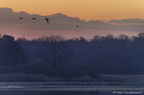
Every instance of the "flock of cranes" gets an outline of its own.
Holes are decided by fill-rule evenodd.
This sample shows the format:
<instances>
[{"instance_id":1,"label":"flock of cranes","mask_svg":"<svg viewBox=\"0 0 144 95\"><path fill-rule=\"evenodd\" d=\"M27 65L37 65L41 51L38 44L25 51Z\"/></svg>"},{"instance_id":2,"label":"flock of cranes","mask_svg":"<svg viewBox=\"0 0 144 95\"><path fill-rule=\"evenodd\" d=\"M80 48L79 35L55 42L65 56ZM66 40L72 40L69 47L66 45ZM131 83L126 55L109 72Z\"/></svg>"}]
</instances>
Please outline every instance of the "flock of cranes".
<instances>
[{"instance_id":1,"label":"flock of cranes","mask_svg":"<svg viewBox=\"0 0 144 95\"><path fill-rule=\"evenodd\" d=\"M50 23L49 20L49 18L45 18L46 22L49 23ZM25 19L23 17L19 17L19 19ZM36 20L36 18L32 18L32 20ZM30 36L28 34L26 35L22 35L25 36ZM78 28L79 28L79 26L75 26Z\"/></svg>"},{"instance_id":2,"label":"flock of cranes","mask_svg":"<svg viewBox=\"0 0 144 95\"><path fill-rule=\"evenodd\" d=\"M45 18L46 22L49 23L50 23L49 20L49 18ZM23 17L19 17L19 19L25 19ZM36 20L36 18L32 18L32 20ZM80 26L75 26L78 28Z\"/></svg>"},{"instance_id":3,"label":"flock of cranes","mask_svg":"<svg viewBox=\"0 0 144 95\"><path fill-rule=\"evenodd\" d=\"M49 23L50 23L49 20L49 18L45 18L46 22ZM23 19L25 18L19 17L19 19ZM36 20L36 18L32 18L32 20Z\"/></svg>"}]
</instances>

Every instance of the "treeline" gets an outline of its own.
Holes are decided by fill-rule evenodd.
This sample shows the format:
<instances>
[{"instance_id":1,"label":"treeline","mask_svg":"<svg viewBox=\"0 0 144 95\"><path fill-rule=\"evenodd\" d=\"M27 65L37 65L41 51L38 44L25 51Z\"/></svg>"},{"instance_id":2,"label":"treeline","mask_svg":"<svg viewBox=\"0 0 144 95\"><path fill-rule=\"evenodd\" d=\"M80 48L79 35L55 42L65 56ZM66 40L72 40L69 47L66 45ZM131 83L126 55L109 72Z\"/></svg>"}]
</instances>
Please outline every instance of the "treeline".
<instances>
[{"instance_id":1,"label":"treeline","mask_svg":"<svg viewBox=\"0 0 144 95\"><path fill-rule=\"evenodd\" d=\"M77 78L85 76L89 76L93 78L95 78L99 77L99 74L143 74L144 72L144 33L140 33L136 36L134 36L130 37L126 35L120 35L116 37L110 34L106 36L101 36L97 35L92 38L93 39L88 40L83 37L76 38L72 39L66 39L60 35L46 36L31 40L27 40L26 38L20 38L14 41L14 37L7 35L3 35L0 40L0 73L12 73L35 74L42 74L46 75L50 77L61 77L66 79L69 80L73 78Z\"/></svg>"}]
</instances>

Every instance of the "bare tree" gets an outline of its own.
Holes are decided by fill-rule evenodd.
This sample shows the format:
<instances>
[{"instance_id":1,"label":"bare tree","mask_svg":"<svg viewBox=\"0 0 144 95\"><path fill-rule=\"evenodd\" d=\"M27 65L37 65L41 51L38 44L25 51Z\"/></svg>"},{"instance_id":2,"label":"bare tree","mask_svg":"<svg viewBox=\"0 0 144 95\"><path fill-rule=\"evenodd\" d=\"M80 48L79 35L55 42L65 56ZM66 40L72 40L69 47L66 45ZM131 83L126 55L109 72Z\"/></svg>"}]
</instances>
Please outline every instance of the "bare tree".
<instances>
[{"instance_id":1,"label":"bare tree","mask_svg":"<svg viewBox=\"0 0 144 95\"><path fill-rule=\"evenodd\" d=\"M66 62L66 59L67 61L71 54L70 51L71 53L71 51L69 47L69 46L66 41L62 36L58 35L53 35L48 37L44 36L43 37L38 39L38 40L42 42L45 49L41 50L40 50L42 57L50 63L52 63L52 65L54 68L58 68L57 67L62 65L62 64Z\"/></svg>"}]
</instances>

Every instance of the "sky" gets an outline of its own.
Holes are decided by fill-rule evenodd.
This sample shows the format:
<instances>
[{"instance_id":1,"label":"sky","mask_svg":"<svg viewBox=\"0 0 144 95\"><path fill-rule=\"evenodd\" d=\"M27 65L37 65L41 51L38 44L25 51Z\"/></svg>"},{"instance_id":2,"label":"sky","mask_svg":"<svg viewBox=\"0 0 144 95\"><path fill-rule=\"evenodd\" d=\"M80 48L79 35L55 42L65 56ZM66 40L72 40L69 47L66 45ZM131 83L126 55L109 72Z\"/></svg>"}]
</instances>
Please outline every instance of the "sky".
<instances>
[{"instance_id":1,"label":"sky","mask_svg":"<svg viewBox=\"0 0 144 95\"><path fill-rule=\"evenodd\" d=\"M24 37L21 35L24 35L29 34L28 39L35 38L39 37L43 35L61 35L65 37L70 38L81 36L83 36L86 38L90 38L94 36L95 35L105 35L109 33L110 34L117 35L121 34L132 35L136 35L141 32L143 32L144 18L144 0L0 0L0 33L3 34L10 34L16 37ZM45 17L49 18L51 23L47 24L45 21ZM36 17L38 19L35 21L31 20L32 17ZM20 16L25 18L21 20L18 17ZM74 27L78 24L79 28Z\"/></svg>"}]
</instances>

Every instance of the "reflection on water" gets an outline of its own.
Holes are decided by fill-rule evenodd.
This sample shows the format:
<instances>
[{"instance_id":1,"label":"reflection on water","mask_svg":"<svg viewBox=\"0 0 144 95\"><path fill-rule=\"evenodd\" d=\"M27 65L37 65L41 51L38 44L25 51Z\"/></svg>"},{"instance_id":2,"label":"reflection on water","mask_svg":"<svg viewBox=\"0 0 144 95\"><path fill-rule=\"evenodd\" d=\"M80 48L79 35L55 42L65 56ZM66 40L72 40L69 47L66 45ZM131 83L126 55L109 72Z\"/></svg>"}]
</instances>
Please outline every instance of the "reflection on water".
<instances>
[{"instance_id":1,"label":"reflection on water","mask_svg":"<svg viewBox=\"0 0 144 95\"><path fill-rule=\"evenodd\" d=\"M143 93L135 94L133 93L129 94L131 93L127 94L129 93L124 93L124 90L123 92L123 93L118 92L120 93L115 93L111 91L107 92L106 91L102 92L94 91L12 91L2 90L4 91L0 91L0 95L144 95Z\"/></svg>"}]
</instances>

